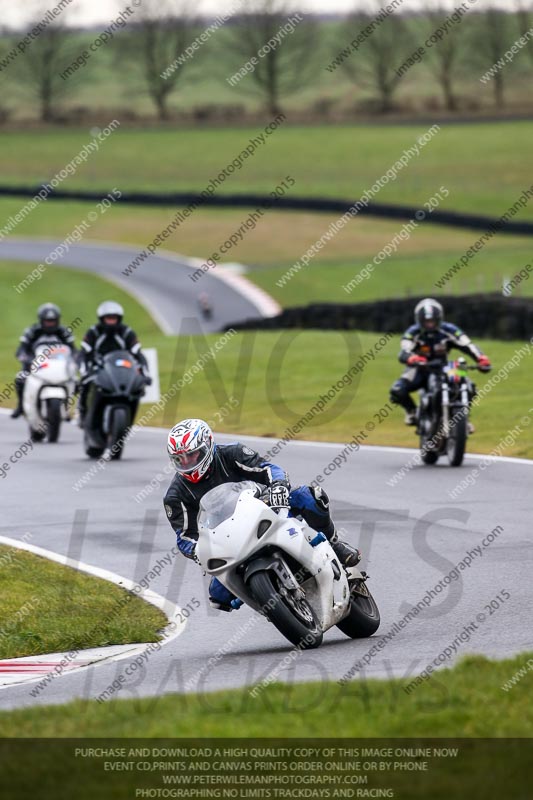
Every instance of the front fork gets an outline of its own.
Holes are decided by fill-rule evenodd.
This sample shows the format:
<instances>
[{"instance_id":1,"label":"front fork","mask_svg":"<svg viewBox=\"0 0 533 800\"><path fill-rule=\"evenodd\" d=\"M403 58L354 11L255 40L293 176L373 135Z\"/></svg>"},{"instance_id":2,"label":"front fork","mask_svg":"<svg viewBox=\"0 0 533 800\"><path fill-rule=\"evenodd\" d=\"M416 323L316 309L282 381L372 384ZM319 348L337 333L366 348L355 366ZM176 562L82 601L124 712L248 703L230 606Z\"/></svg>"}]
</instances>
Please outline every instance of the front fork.
<instances>
[{"instance_id":1,"label":"front fork","mask_svg":"<svg viewBox=\"0 0 533 800\"><path fill-rule=\"evenodd\" d=\"M442 390L442 429L444 438L448 439L451 431L450 408L450 398L449 387L447 383L443 383ZM465 382L461 387L461 413L467 417L468 416L470 400L469 399L468 387Z\"/></svg>"},{"instance_id":2,"label":"front fork","mask_svg":"<svg viewBox=\"0 0 533 800\"><path fill-rule=\"evenodd\" d=\"M442 405L442 428L443 436L446 440L449 438L450 428L450 411L449 388L447 382L443 382L442 387L441 399Z\"/></svg>"}]
</instances>

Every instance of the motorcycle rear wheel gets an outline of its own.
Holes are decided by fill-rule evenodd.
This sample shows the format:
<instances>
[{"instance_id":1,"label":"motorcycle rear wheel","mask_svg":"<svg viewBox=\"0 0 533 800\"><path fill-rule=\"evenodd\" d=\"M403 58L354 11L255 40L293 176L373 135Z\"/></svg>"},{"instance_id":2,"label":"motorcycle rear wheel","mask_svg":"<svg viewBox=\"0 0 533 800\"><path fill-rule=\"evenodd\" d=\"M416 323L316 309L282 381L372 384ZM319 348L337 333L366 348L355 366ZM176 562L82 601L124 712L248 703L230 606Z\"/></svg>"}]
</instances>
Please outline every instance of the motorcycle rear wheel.
<instances>
[{"instance_id":1,"label":"motorcycle rear wheel","mask_svg":"<svg viewBox=\"0 0 533 800\"><path fill-rule=\"evenodd\" d=\"M380 623L380 615L378 607L372 595L366 586L365 581L359 581L359 586L351 590L352 594L349 613L341 622L337 623L337 627L346 635L351 638L366 638L370 636L378 630Z\"/></svg>"},{"instance_id":2,"label":"motorcycle rear wheel","mask_svg":"<svg viewBox=\"0 0 533 800\"><path fill-rule=\"evenodd\" d=\"M267 617L282 635L293 644L301 649L310 649L318 647L322 643L323 635L319 622L311 606L306 600L290 601L282 593L282 587L278 586L278 582L273 574L266 571L260 571L251 575L249 579L249 586L254 597L264 610Z\"/></svg>"}]
</instances>

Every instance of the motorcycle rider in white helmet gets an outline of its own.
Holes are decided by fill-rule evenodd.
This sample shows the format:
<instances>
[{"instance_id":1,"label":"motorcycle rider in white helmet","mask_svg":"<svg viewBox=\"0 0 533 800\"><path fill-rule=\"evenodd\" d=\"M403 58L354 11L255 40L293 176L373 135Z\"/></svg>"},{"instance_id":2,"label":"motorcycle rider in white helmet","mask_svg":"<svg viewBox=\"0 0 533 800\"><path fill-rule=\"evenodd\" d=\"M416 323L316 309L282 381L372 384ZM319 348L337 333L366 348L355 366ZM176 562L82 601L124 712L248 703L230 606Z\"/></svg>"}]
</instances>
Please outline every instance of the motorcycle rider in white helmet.
<instances>
[{"instance_id":1,"label":"motorcycle rider in white helmet","mask_svg":"<svg viewBox=\"0 0 533 800\"><path fill-rule=\"evenodd\" d=\"M90 376L98 356L102 356L114 351L121 350L129 351L139 364L148 386L153 382L149 375L147 362L135 333L130 327L123 323L124 309L119 303L112 301L105 301L98 306L97 311L98 322L87 331L81 343L79 363L81 377L78 406L80 427L82 427L86 411L86 401L89 390Z\"/></svg>"}]
</instances>

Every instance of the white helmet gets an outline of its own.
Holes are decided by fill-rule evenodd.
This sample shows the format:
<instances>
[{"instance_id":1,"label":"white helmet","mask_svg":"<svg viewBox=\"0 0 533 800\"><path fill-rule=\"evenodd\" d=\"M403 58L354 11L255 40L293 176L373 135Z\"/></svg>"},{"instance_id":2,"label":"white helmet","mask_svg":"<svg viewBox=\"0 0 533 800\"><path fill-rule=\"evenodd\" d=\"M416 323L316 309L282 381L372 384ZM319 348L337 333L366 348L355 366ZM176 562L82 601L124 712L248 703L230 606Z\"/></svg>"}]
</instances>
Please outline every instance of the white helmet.
<instances>
[{"instance_id":1,"label":"white helmet","mask_svg":"<svg viewBox=\"0 0 533 800\"><path fill-rule=\"evenodd\" d=\"M205 475L212 463L216 447L211 429L207 423L199 419L185 419L172 428L168 436L167 449L171 462L178 473L191 483L196 483Z\"/></svg>"},{"instance_id":2,"label":"white helmet","mask_svg":"<svg viewBox=\"0 0 533 800\"><path fill-rule=\"evenodd\" d=\"M119 303L112 301L106 301L101 303L97 309L97 316L101 324L105 327L115 327L115 325L107 326L104 319L109 316L118 318L117 324L121 324L124 314L124 309Z\"/></svg>"}]
</instances>

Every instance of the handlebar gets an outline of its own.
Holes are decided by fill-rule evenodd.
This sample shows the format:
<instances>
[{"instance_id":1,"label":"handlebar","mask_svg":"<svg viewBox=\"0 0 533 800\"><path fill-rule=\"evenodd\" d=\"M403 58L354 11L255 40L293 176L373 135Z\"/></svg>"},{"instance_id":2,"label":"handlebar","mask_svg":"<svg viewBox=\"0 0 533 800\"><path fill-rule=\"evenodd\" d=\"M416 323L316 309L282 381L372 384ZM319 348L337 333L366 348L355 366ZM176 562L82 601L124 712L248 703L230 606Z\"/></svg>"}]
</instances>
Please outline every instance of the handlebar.
<instances>
[{"instance_id":1,"label":"handlebar","mask_svg":"<svg viewBox=\"0 0 533 800\"><path fill-rule=\"evenodd\" d=\"M422 368L434 369L441 368L449 362L438 359L434 359L423 363L416 365ZM464 363L456 364L460 369L465 370L488 371L493 367L481 367L477 364L470 364L466 362Z\"/></svg>"}]
</instances>

